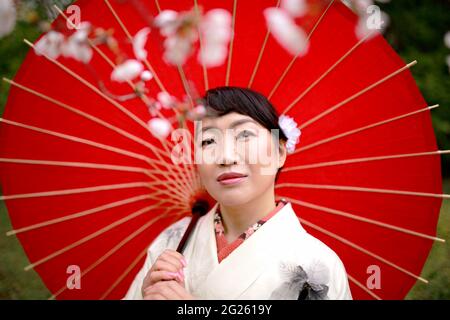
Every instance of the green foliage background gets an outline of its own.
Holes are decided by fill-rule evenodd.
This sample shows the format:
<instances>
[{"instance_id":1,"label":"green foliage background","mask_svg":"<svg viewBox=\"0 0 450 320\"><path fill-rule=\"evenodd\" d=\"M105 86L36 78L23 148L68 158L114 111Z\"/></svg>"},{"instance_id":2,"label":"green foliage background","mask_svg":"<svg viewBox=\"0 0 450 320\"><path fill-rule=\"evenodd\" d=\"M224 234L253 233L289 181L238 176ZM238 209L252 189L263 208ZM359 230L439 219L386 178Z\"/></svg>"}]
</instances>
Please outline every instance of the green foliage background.
<instances>
[{"instance_id":1,"label":"green foliage background","mask_svg":"<svg viewBox=\"0 0 450 320\"><path fill-rule=\"evenodd\" d=\"M445 47L443 41L444 35L450 28L450 0L392 0L389 4L378 4L390 17L390 26L384 36L406 62L418 60L418 64L412 68L412 73L420 89L429 105L440 104L440 107L431 112L439 149L450 149L450 86L449 67L445 64L446 56L450 54L450 49ZM17 239L13 237L6 237L5 234L11 227L4 203L0 203L0 299L46 299L50 295L38 276L32 271L24 272L23 267L29 263ZM417 283L406 299L450 299L450 221L450 205L448 200L444 200L438 227L438 236L447 240L446 244L436 243L423 270L422 276L430 280L430 284ZM12 79L19 68L28 50L28 46L22 40L26 38L33 42L39 35L36 26L19 21L14 33L0 40L0 76ZM444 184L444 193L450 193L450 156L442 156L443 177L446 177ZM0 113L2 115L7 98L9 87L5 82L0 81Z\"/></svg>"}]
</instances>

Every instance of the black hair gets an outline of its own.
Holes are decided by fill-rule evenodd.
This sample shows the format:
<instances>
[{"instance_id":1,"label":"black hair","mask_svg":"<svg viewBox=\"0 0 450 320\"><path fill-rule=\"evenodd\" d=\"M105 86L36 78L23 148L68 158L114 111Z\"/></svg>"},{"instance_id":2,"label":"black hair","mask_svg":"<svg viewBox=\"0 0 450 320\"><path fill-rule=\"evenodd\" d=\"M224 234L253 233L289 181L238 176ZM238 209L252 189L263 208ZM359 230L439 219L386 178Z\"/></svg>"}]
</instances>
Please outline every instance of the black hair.
<instances>
[{"instance_id":1,"label":"black hair","mask_svg":"<svg viewBox=\"0 0 450 320\"><path fill-rule=\"evenodd\" d=\"M276 109L266 97L260 93L251 89L232 86L223 86L210 89L205 92L204 101L207 112L206 116L215 116L219 117L227 114L233 112L248 116L256 121L272 133L271 129L278 129L279 140L286 142L287 138L281 129L278 123L279 114ZM277 181L281 168L279 168L274 181Z\"/></svg>"}]
</instances>

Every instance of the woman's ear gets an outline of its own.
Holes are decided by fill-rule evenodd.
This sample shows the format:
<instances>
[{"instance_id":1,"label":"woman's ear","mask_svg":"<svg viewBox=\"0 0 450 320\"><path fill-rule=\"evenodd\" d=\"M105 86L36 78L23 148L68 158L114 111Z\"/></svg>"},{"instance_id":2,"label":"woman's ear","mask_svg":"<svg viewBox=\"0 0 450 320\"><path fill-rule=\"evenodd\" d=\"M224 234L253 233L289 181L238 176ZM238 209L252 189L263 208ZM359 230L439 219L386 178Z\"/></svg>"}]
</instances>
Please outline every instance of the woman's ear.
<instances>
[{"instance_id":1,"label":"woman's ear","mask_svg":"<svg viewBox=\"0 0 450 320\"><path fill-rule=\"evenodd\" d=\"M287 141L280 140L279 147L279 155L278 162L279 160L278 167L279 168L283 167L287 157L286 142Z\"/></svg>"}]
</instances>

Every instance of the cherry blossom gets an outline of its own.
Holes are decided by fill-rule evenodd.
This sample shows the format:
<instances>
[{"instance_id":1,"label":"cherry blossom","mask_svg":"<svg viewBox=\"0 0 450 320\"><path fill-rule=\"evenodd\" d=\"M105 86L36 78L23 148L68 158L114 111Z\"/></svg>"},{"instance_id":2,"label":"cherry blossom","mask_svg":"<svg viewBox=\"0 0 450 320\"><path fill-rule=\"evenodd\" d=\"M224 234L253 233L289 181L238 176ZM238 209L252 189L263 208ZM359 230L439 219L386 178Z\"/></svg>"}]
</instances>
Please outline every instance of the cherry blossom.
<instances>
[{"instance_id":1,"label":"cherry blossom","mask_svg":"<svg viewBox=\"0 0 450 320\"><path fill-rule=\"evenodd\" d=\"M173 36L165 39L164 42L165 51L163 57L166 62L173 65L183 65L192 52L192 42L188 39L183 37Z\"/></svg>"},{"instance_id":2,"label":"cherry blossom","mask_svg":"<svg viewBox=\"0 0 450 320\"><path fill-rule=\"evenodd\" d=\"M0 38L5 36L12 32L14 28L16 21L16 9L13 1L11 0L1 0L0 3Z\"/></svg>"},{"instance_id":3,"label":"cherry blossom","mask_svg":"<svg viewBox=\"0 0 450 320\"><path fill-rule=\"evenodd\" d=\"M161 35L166 37L171 36L175 34L179 24L178 19L177 21L178 16L178 12L177 12L173 10L162 10L155 18L154 23L160 30Z\"/></svg>"},{"instance_id":4,"label":"cherry blossom","mask_svg":"<svg viewBox=\"0 0 450 320\"><path fill-rule=\"evenodd\" d=\"M137 60L133 59L129 59L117 66L115 68L111 75L111 80L119 82L131 81L141 74L143 70L143 65Z\"/></svg>"},{"instance_id":5,"label":"cherry blossom","mask_svg":"<svg viewBox=\"0 0 450 320\"><path fill-rule=\"evenodd\" d=\"M170 122L168 120L160 118L152 118L148 123L149 129L152 134L157 138L159 139L163 139L167 138L170 133L172 129Z\"/></svg>"},{"instance_id":6,"label":"cherry blossom","mask_svg":"<svg viewBox=\"0 0 450 320\"><path fill-rule=\"evenodd\" d=\"M146 81L145 82L150 80L153 79L153 75L150 71L146 70L142 72L140 76L142 81Z\"/></svg>"},{"instance_id":7,"label":"cherry blossom","mask_svg":"<svg viewBox=\"0 0 450 320\"><path fill-rule=\"evenodd\" d=\"M77 29L77 31L68 38L63 44L61 49L61 53L66 57L71 57L79 61L87 64L91 60L93 55L93 51L88 41L88 37L92 27L89 22L82 22Z\"/></svg>"},{"instance_id":8,"label":"cherry blossom","mask_svg":"<svg viewBox=\"0 0 450 320\"><path fill-rule=\"evenodd\" d=\"M176 98L172 96L167 92L159 92L157 95L157 99L160 105L161 106L166 109L169 109L173 107L176 102Z\"/></svg>"},{"instance_id":9,"label":"cherry blossom","mask_svg":"<svg viewBox=\"0 0 450 320\"><path fill-rule=\"evenodd\" d=\"M350 8L354 10L359 17L358 22L355 28L355 33L358 39L363 39L368 33L372 37L376 35L376 33L370 31L377 30L382 33L383 33L389 24L390 21L389 16L378 7L373 0L343 0L342 2ZM391 0L377 0L377 2L382 3L387 3Z\"/></svg>"},{"instance_id":10,"label":"cherry blossom","mask_svg":"<svg viewBox=\"0 0 450 320\"><path fill-rule=\"evenodd\" d=\"M307 13L308 9L307 1L305 0L281 0L281 8L285 10L287 12L293 17L300 17Z\"/></svg>"},{"instance_id":11,"label":"cherry blossom","mask_svg":"<svg viewBox=\"0 0 450 320\"><path fill-rule=\"evenodd\" d=\"M367 34L373 30L377 30L383 33L389 24L389 16L385 12L381 11L379 7L375 6L372 1L366 0L364 1L358 1L359 15L359 19L355 31L357 38L360 39L364 38ZM376 33L372 33L372 36L376 35Z\"/></svg>"},{"instance_id":12,"label":"cherry blossom","mask_svg":"<svg viewBox=\"0 0 450 320\"><path fill-rule=\"evenodd\" d=\"M268 28L269 28L272 34L282 47L286 49L291 54L295 56L306 54L309 47L306 33L301 27L297 26L292 17L285 11L279 8L270 7L264 10L264 14Z\"/></svg>"},{"instance_id":13,"label":"cherry blossom","mask_svg":"<svg viewBox=\"0 0 450 320\"><path fill-rule=\"evenodd\" d=\"M200 26L200 30L202 37L202 47L198 55L198 61L208 67L214 67L223 64L227 56L228 50L228 44L231 38L232 30L232 18L229 11L222 9L214 9L207 12L203 18Z\"/></svg>"},{"instance_id":14,"label":"cherry blossom","mask_svg":"<svg viewBox=\"0 0 450 320\"><path fill-rule=\"evenodd\" d=\"M60 56L65 39L63 34L59 32L51 30L43 36L41 38L35 45L34 50L37 55L44 55L49 57L53 59L57 59Z\"/></svg>"},{"instance_id":15,"label":"cherry blossom","mask_svg":"<svg viewBox=\"0 0 450 320\"><path fill-rule=\"evenodd\" d=\"M166 37L163 43L165 51L164 50L163 58L166 63L174 65L181 65L185 63L187 59L193 51L193 44L198 38L196 27L197 23L197 16L193 11L181 12L179 13L172 10L162 10L155 18L154 23L159 29L162 36Z\"/></svg>"},{"instance_id":16,"label":"cherry blossom","mask_svg":"<svg viewBox=\"0 0 450 320\"><path fill-rule=\"evenodd\" d=\"M147 27L145 27L137 32L133 39L132 44L133 42L133 48L135 56L138 60L145 60L147 57L148 52L145 50L145 46L147 42L148 34L150 33L151 29Z\"/></svg>"},{"instance_id":17,"label":"cherry blossom","mask_svg":"<svg viewBox=\"0 0 450 320\"><path fill-rule=\"evenodd\" d=\"M447 32L444 37L444 43L448 49L449 47L450 49L450 31L447 31Z\"/></svg>"},{"instance_id":18,"label":"cherry blossom","mask_svg":"<svg viewBox=\"0 0 450 320\"><path fill-rule=\"evenodd\" d=\"M227 47L231 37L231 15L227 10L221 9L214 9L209 11L203 16L196 10L181 12L176 12L172 10L163 10L155 19L154 25L160 29L160 34L165 37L164 44L164 52L163 59L169 64L176 65L180 65L184 64L194 51L194 45L199 39L199 31L202 38L202 48L199 52L197 57L198 61L208 67L212 67L217 66L223 63L227 55Z\"/></svg>"}]
</instances>

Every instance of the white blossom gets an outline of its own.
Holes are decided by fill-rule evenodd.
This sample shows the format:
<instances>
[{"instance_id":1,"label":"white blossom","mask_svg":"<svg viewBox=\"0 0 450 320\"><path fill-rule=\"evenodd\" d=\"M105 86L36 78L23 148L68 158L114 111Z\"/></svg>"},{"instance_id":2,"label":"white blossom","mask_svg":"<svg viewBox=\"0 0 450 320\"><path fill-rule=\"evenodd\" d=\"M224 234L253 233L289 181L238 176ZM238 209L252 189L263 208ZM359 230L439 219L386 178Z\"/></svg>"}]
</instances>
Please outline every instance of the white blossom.
<instances>
[{"instance_id":1,"label":"white blossom","mask_svg":"<svg viewBox=\"0 0 450 320\"><path fill-rule=\"evenodd\" d=\"M170 64L175 65L183 65L192 51L192 41L187 38L175 36L170 36L164 40L164 45L165 49L163 57L164 61Z\"/></svg>"},{"instance_id":2,"label":"white blossom","mask_svg":"<svg viewBox=\"0 0 450 320\"><path fill-rule=\"evenodd\" d=\"M59 32L51 30L43 36L41 38L35 45L34 50L37 55L45 55L53 59L57 59L60 56L65 39L63 34Z\"/></svg>"},{"instance_id":3,"label":"white blossom","mask_svg":"<svg viewBox=\"0 0 450 320\"><path fill-rule=\"evenodd\" d=\"M301 135L301 130L297 127L297 123L295 122L293 118L285 115L281 115L279 118L278 123L284 134L288 139L286 143L286 148L288 153L293 153Z\"/></svg>"},{"instance_id":4,"label":"white blossom","mask_svg":"<svg viewBox=\"0 0 450 320\"><path fill-rule=\"evenodd\" d=\"M134 37L132 43L135 56L138 60L145 60L147 57L148 52L145 50L145 46L147 42L148 36L149 32L150 33L151 29L147 27L145 27L138 31Z\"/></svg>"},{"instance_id":5,"label":"white blossom","mask_svg":"<svg viewBox=\"0 0 450 320\"><path fill-rule=\"evenodd\" d=\"M161 35L167 37L173 35L176 31L178 27L179 23L178 22L178 12L177 12L173 10L163 10L155 17L154 22L155 26L159 28L160 30Z\"/></svg>"},{"instance_id":6,"label":"white blossom","mask_svg":"<svg viewBox=\"0 0 450 320\"><path fill-rule=\"evenodd\" d=\"M358 22L355 28L355 33L358 39L362 39L369 33L375 30L383 33L389 24L390 20L389 16L384 12L378 9L374 5L372 12L369 7L368 11L364 11L359 17ZM376 31L371 34L372 37L376 35Z\"/></svg>"},{"instance_id":7,"label":"white blossom","mask_svg":"<svg viewBox=\"0 0 450 320\"><path fill-rule=\"evenodd\" d=\"M157 94L157 99L160 104L163 108L168 109L172 108L173 106L176 102L176 98L169 94L168 92L162 91Z\"/></svg>"},{"instance_id":8,"label":"white blossom","mask_svg":"<svg viewBox=\"0 0 450 320\"><path fill-rule=\"evenodd\" d=\"M0 38L5 36L12 32L14 28L16 21L16 9L13 1L11 0L1 0L0 3Z\"/></svg>"},{"instance_id":9,"label":"white blossom","mask_svg":"<svg viewBox=\"0 0 450 320\"><path fill-rule=\"evenodd\" d=\"M148 70L146 70L142 72L140 76L142 81L148 81L152 79L153 79L153 74Z\"/></svg>"},{"instance_id":10,"label":"white blossom","mask_svg":"<svg viewBox=\"0 0 450 320\"><path fill-rule=\"evenodd\" d=\"M150 131L156 138L161 139L165 139L170 133L172 129L170 122L168 120L160 118L152 118L148 123L149 129Z\"/></svg>"},{"instance_id":11,"label":"white blossom","mask_svg":"<svg viewBox=\"0 0 450 320\"><path fill-rule=\"evenodd\" d=\"M450 31L447 31L447 32L444 37L444 43L448 49L449 47L450 49Z\"/></svg>"},{"instance_id":12,"label":"white blossom","mask_svg":"<svg viewBox=\"0 0 450 320\"><path fill-rule=\"evenodd\" d=\"M281 8L285 10L287 12L293 17L300 17L306 14L308 10L307 0L281 0Z\"/></svg>"},{"instance_id":13,"label":"white blossom","mask_svg":"<svg viewBox=\"0 0 450 320\"><path fill-rule=\"evenodd\" d=\"M164 47L164 51L163 58L166 63L173 65L180 65L184 64L193 51L193 45L198 39L198 32L197 30L199 21L197 13L193 11L188 11L179 13L172 10L164 10L155 18L154 23L156 27L160 28L160 32L165 38L163 43Z\"/></svg>"},{"instance_id":14,"label":"white blossom","mask_svg":"<svg viewBox=\"0 0 450 320\"><path fill-rule=\"evenodd\" d=\"M70 36L63 44L61 49L61 53L66 57L71 57L86 64L89 63L93 55L93 51L88 41L88 37L92 26L89 22L82 22L77 29L77 31Z\"/></svg>"},{"instance_id":15,"label":"white blossom","mask_svg":"<svg viewBox=\"0 0 450 320\"><path fill-rule=\"evenodd\" d=\"M286 49L291 54L295 56L307 54L306 53L309 47L306 33L301 27L297 26L294 20L289 15L289 14L282 9L272 7L264 9L264 14L268 28L269 28L272 34L282 47Z\"/></svg>"},{"instance_id":16,"label":"white blossom","mask_svg":"<svg viewBox=\"0 0 450 320\"><path fill-rule=\"evenodd\" d=\"M355 7L357 11L361 13L362 12L366 12L366 11L368 7L373 5L374 4L373 0L354 0L353 2Z\"/></svg>"},{"instance_id":17,"label":"white blossom","mask_svg":"<svg viewBox=\"0 0 450 320\"><path fill-rule=\"evenodd\" d=\"M375 30L383 33L389 24L390 20L389 16L384 12L378 6L374 4L374 0L342 0L342 2L350 8L355 11L358 16L358 21L355 27L355 33L358 39L362 39L370 33L370 37L374 37L377 33L372 31ZM390 0L377 0L377 2L384 3L390 2Z\"/></svg>"},{"instance_id":18,"label":"white blossom","mask_svg":"<svg viewBox=\"0 0 450 320\"><path fill-rule=\"evenodd\" d=\"M117 66L116 66L111 75L111 80L119 82L123 82L132 80L138 76L140 75L143 70L143 66L138 60L132 59L128 59L130 60L127 60L123 63Z\"/></svg>"},{"instance_id":19,"label":"white blossom","mask_svg":"<svg viewBox=\"0 0 450 320\"><path fill-rule=\"evenodd\" d=\"M208 67L213 67L221 65L225 61L228 51L228 45L231 38L232 30L232 18L230 12L224 9L214 9L207 12L203 18L199 28L202 35L202 47L198 54L198 61Z\"/></svg>"}]
</instances>

